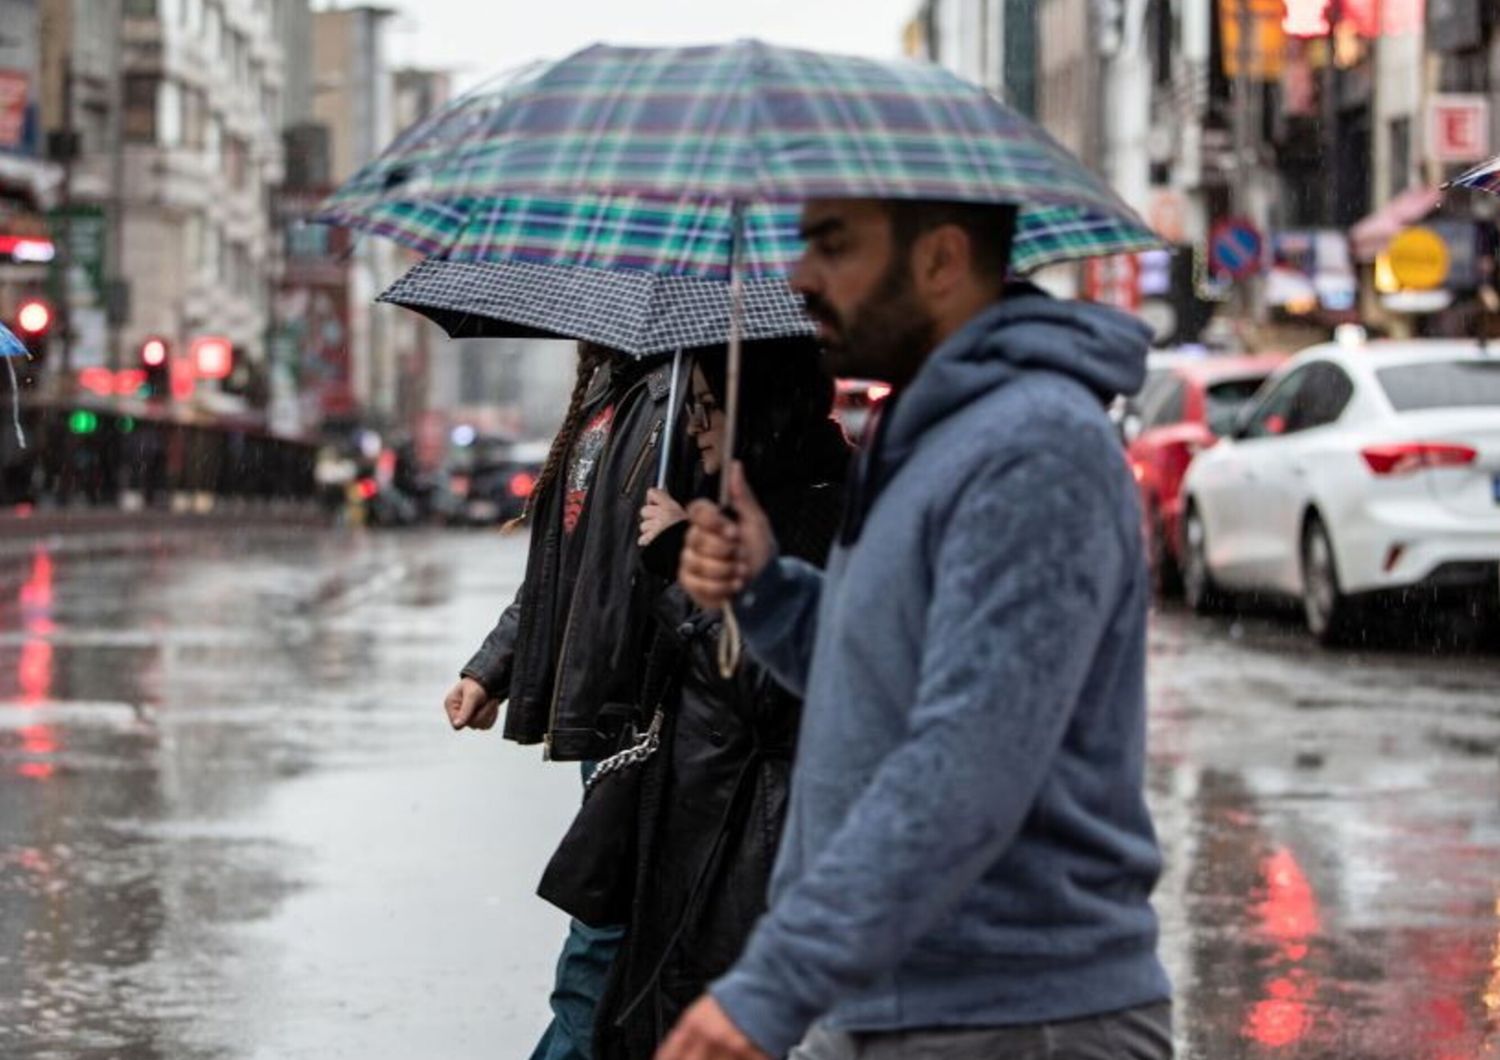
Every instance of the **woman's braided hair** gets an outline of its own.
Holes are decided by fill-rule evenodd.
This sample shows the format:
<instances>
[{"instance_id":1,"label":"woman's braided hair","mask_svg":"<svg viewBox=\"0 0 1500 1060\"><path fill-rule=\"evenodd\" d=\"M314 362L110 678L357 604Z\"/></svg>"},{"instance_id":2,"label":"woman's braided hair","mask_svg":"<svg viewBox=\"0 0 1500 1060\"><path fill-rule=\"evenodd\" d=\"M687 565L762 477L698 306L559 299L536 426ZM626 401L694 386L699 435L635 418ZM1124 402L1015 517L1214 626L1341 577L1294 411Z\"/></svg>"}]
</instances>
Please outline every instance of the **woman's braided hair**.
<instances>
[{"instance_id":1,"label":"woman's braided hair","mask_svg":"<svg viewBox=\"0 0 1500 1060\"><path fill-rule=\"evenodd\" d=\"M548 455L522 515L509 525L519 527L528 522L539 500L557 481L574 443L582 430L586 399L595 373L608 362L612 354L608 348L586 341L579 341L577 353L577 375L564 420L550 447Z\"/></svg>"}]
</instances>

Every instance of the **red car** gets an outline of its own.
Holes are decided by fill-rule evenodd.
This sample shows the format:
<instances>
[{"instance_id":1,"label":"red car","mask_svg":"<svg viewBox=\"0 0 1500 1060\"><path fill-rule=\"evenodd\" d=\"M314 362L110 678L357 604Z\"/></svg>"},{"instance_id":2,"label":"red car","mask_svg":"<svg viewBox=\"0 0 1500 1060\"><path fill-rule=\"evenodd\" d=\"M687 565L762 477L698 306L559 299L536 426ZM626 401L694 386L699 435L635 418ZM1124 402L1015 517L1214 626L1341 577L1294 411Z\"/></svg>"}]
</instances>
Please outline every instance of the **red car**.
<instances>
[{"instance_id":1,"label":"red car","mask_svg":"<svg viewBox=\"0 0 1500 1060\"><path fill-rule=\"evenodd\" d=\"M1158 591L1171 594L1179 589L1180 553L1181 484L1194 456L1234 429L1237 416L1271 374L1287 359L1285 353L1247 356L1212 356L1174 362L1170 368L1151 374L1125 423L1129 460L1141 494L1146 540L1152 571Z\"/></svg>"}]
</instances>

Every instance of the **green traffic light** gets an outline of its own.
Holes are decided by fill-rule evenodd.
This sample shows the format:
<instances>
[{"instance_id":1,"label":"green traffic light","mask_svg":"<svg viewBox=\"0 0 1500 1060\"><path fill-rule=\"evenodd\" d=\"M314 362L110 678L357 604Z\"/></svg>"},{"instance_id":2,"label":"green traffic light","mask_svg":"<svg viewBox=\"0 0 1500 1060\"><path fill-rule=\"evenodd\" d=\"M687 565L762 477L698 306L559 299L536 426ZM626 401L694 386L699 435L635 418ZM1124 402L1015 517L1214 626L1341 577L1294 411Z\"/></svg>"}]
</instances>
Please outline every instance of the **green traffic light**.
<instances>
[{"instance_id":1,"label":"green traffic light","mask_svg":"<svg viewBox=\"0 0 1500 1060\"><path fill-rule=\"evenodd\" d=\"M94 433L98 427L98 418L96 414L87 410L75 410L69 417L68 426L71 433L81 435Z\"/></svg>"},{"instance_id":2,"label":"green traffic light","mask_svg":"<svg viewBox=\"0 0 1500 1060\"><path fill-rule=\"evenodd\" d=\"M125 416L120 419L118 426L120 433L128 434L133 432L136 426L136 422L133 417Z\"/></svg>"}]
</instances>

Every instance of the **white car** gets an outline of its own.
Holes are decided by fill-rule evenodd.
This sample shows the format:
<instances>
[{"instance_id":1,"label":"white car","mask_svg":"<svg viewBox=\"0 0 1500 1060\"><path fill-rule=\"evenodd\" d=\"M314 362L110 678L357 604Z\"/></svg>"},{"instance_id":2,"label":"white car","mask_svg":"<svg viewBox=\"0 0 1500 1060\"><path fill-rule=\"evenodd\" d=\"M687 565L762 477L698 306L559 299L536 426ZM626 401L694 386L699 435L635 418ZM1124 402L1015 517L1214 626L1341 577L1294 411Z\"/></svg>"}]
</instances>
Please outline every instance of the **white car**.
<instances>
[{"instance_id":1,"label":"white car","mask_svg":"<svg viewBox=\"0 0 1500 1060\"><path fill-rule=\"evenodd\" d=\"M1230 437L1197 456L1184 481L1183 547L1185 595L1196 610L1212 610L1225 590L1283 595L1301 600L1310 632L1329 644L1346 638L1354 629L1362 596L1400 590L1478 595L1487 609L1500 604L1500 349L1488 353L1472 343L1433 340L1318 346L1296 357L1270 379Z\"/></svg>"}]
</instances>

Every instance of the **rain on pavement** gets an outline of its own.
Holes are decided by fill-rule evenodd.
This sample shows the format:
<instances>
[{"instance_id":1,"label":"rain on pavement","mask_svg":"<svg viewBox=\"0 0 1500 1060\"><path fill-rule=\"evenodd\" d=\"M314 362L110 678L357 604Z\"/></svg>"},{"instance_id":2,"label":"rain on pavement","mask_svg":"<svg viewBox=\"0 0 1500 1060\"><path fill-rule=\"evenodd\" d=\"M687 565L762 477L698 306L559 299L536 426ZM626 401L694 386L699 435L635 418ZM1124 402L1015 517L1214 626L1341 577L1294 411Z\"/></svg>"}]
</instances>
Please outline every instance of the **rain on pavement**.
<instances>
[{"instance_id":1,"label":"rain on pavement","mask_svg":"<svg viewBox=\"0 0 1500 1060\"><path fill-rule=\"evenodd\" d=\"M531 894L537 874L577 799L577 773L487 735L449 733L438 708L442 691L521 577L524 542L488 534L373 535L289 530L166 539L149 548L69 550L48 542L0 556L0 1057L11 1058L467 1058L524 1056L546 1020L546 990L564 922ZM1493 653L1408 648L1346 654L1322 652L1277 616L1209 621L1168 609L1153 622L1151 791L1169 868L1156 899L1163 918L1163 953L1176 979L1180 1055L1207 1060L1253 1057L1455 1060L1495 1054L1500 1041L1500 659Z\"/></svg>"}]
</instances>

